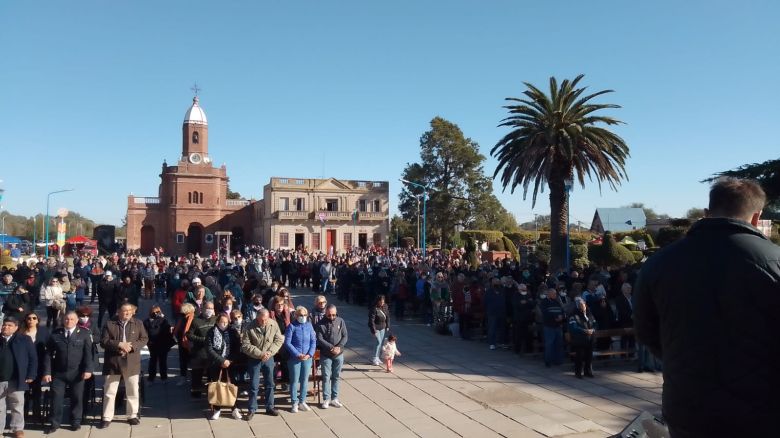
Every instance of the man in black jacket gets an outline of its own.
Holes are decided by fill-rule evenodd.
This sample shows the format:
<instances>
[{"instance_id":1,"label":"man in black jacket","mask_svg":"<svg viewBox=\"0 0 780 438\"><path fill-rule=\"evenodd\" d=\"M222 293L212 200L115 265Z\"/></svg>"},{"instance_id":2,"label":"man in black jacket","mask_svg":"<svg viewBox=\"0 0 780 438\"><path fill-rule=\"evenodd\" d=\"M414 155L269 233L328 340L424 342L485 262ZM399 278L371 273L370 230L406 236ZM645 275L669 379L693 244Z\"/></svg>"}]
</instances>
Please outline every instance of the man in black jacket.
<instances>
[{"instance_id":1,"label":"man in black jacket","mask_svg":"<svg viewBox=\"0 0 780 438\"><path fill-rule=\"evenodd\" d=\"M772 243L755 228L766 200L765 194L758 184L752 181L728 178L719 180L711 188L707 217L698 221L684 238L652 256L641 270L634 293L635 297L634 320L638 340L664 361L663 413L674 438L694 436L772 436L780 406L777 392L780 387L780 344L777 340L777 310L780 306L780 248Z\"/></svg>"},{"instance_id":2,"label":"man in black jacket","mask_svg":"<svg viewBox=\"0 0 780 438\"><path fill-rule=\"evenodd\" d=\"M71 421L72 429L77 432L81 427L84 387L85 380L91 379L93 368L92 339L88 331L77 327L78 317L76 313L71 311L66 314L63 319L63 327L56 329L47 342L46 355L44 359L44 368L43 383L51 383L52 398L51 425L46 433L52 434L60 427L66 387L71 386Z\"/></svg>"},{"instance_id":3,"label":"man in black jacket","mask_svg":"<svg viewBox=\"0 0 780 438\"><path fill-rule=\"evenodd\" d=\"M4 431L6 424L6 408L11 411L10 420L10 428L16 438L24 437L24 396L25 392L36 377L38 367L37 362L37 355L34 344L29 336L17 333L19 321L12 317L7 317L3 320L0 332L0 414L0 431Z\"/></svg>"},{"instance_id":4,"label":"man in black jacket","mask_svg":"<svg viewBox=\"0 0 780 438\"><path fill-rule=\"evenodd\" d=\"M103 327L103 314L107 311L110 319L116 314L118 303L119 305L119 285L113 275L112 271L106 271L104 277L98 284L98 299L99 303L98 316L98 327Z\"/></svg>"}]
</instances>

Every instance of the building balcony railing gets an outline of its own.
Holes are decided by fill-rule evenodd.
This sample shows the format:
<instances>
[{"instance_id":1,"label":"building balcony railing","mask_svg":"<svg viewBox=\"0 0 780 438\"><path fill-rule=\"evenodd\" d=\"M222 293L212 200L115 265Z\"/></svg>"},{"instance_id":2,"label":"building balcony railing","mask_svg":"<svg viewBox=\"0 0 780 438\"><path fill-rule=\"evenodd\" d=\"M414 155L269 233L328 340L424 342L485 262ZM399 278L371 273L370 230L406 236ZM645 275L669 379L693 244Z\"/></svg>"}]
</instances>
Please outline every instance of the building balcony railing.
<instances>
[{"instance_id":1,"label":"building balcony railing","mask_svg":"<svg viewBox=\"0 0 780 438\"><path fill-rule=\"evenodd\" d=\"M241 200L230 199L226 200L226 205L230 207L239 206L239 207L246 206L250 204L250 200Z\"/></svg>"},{"instance_id":2,"label":"building balcony railing","mask_svg":"<svg viewBox=\"0 0 780 438\"><path fill-rule=\"evenodd\" d=\"M381 212L359 212L358 215L358 220L363 221L376 221L380 220L380 221L385 219L385 214Z\"/></svg>"},{"instance_id":3,"label":"building balcony railing","mask_svg":"<svg viewBox=\"0 0 780 438\"><path fill-rule=\"evenodd\" d=\"M352 211L317 211L314 215L314 220L320 220L321 217L324 217L325 221L350 221L352 218Z\"/></svg>"},{"instance_id":4,"label":"building balcony railing","mask_svg":"<svg viewBox=\"0 0 780 438\"><path fill-rule=\"evenodd\" d=\"M160 204L160 198L158 197L133 197L133 202L136 204Z\"/></svg>"},{"instance_id":5,"label":"building balcony railing","mask_svg":"<svg viewBox=\"0 0 780 438\"><path fill-rule=\"evenodd\" d=\"M276 212L276 217L281 220L308 220L310 217L310 212L306 211L299 211L281 210Z\"/></svg>"}]
</instances>

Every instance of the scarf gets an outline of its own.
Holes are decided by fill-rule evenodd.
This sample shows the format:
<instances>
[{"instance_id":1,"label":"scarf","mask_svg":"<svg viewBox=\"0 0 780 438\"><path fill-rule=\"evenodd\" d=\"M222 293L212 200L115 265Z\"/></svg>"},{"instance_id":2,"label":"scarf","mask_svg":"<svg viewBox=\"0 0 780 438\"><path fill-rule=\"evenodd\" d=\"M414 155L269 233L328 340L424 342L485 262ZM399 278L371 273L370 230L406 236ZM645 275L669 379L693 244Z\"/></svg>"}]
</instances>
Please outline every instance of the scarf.
<instances>
[{"instance_id":1,"label":"scarf","mask_svg":"<svg viewBox=\"0 0 780 438\"><path fill-rule=\"evenodd\" d=\"M219 353L221 357L225 358L229 357L230 351L230 341L229 330L221 331L215 324L214 329L214 333L211 341L211 345L213 349Z\"/></svg>"}]
</instances>

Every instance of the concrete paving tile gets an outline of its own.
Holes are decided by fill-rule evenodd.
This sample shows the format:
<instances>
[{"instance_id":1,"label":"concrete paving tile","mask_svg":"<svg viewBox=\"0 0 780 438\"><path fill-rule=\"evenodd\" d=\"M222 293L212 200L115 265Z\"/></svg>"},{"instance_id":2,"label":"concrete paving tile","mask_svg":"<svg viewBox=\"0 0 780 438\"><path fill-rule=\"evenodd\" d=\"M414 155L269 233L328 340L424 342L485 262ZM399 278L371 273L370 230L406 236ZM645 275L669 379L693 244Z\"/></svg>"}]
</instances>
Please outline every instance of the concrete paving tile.
<instances>
[{"instance_id":1,"label":"concrete paving tile","mask_svg":"<svg viewBox=\"0 0 780 438\"><path fill-rule=\"evenodd\" d=\"M533 427L533 429L549 437L564 435L573 433L575 431L561 424L549 423L539 424Z\"/></svg>"}]
</instances>

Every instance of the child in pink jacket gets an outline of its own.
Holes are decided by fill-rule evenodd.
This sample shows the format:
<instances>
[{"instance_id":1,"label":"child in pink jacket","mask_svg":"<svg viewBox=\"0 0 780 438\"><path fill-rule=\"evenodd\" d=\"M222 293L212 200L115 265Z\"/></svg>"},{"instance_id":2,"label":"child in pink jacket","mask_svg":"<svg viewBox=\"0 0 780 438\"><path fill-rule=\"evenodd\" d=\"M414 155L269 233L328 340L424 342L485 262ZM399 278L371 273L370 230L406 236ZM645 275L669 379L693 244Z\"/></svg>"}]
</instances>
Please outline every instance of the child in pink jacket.
<instances>
[{"instance_id":1,"label":"child in pink jacket","mask_svg":"<svg viewBox=\"0 0 780 438\"><path fill-rule=\"evenodd\" d=\"M386 367L386 372L389 373L393 372L393 361L396 356L401 356L401 352L397 348L396 344L397 338L395 335L390 335L385 342L382 348L382 359L384 360Z\"/></svg>"}]
</instances>

